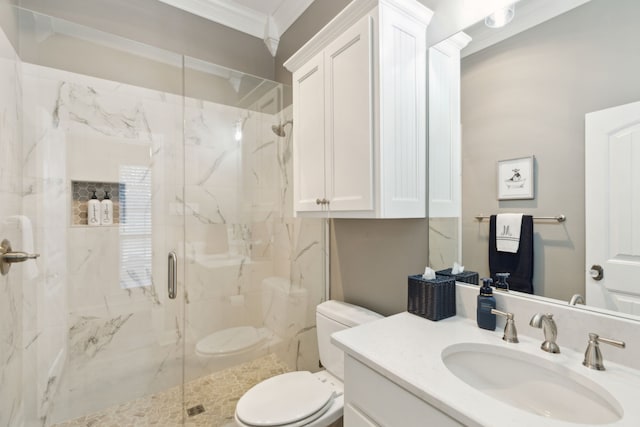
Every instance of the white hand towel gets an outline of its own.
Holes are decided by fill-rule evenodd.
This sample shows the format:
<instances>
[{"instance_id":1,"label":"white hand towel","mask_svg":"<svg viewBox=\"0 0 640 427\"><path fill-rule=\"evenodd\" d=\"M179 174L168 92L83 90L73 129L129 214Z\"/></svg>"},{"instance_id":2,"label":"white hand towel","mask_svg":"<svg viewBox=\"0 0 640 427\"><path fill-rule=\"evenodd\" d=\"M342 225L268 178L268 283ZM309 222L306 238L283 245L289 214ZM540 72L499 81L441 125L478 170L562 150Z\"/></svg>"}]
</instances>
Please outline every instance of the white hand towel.
<instances>
[{"instance_id":1,"label":"white hand towel","mask_svg":"<svg viewBox=\"0 0 640 427\"><path fill-rule=\"evenodd\" d=\"M496 220L496 245L497 251L504 252L517 253L519 246L522 221L523 214L498 214Z\"/></svg>"}]
</instances>

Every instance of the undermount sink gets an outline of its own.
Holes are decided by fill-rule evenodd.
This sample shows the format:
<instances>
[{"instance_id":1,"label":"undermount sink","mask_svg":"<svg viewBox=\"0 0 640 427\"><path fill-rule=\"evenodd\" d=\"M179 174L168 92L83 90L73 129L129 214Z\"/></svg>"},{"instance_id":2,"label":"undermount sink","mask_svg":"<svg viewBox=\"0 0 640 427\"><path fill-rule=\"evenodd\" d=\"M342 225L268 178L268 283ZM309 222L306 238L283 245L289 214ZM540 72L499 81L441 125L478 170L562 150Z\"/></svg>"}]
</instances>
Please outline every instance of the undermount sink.
<instances>
[{"instance_id":1,"label":"undermount sink","mask_svg":"<svg viewBox=\"0 0 640 427\"><path fill-rule=\"evenodd\" d=\"M491 345L482 344L462 343L447 347L442 353L442 359L447 368L457 377L472 387L490 396L514 407L540 416L563 421L586 424L602 424L611 423L622 419L623 409L613 396L593 381L558 364L524 352Z\"/></svg>"}]
</instances>

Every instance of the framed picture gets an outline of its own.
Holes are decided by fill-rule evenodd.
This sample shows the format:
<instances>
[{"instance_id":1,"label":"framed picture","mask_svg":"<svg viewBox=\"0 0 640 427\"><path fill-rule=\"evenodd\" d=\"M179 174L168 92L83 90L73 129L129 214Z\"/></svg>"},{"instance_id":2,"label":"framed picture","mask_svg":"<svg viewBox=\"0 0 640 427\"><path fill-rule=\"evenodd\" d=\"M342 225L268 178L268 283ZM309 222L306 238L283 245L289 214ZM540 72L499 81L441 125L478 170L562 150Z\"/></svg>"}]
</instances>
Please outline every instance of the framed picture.
<instances>
[{"instance_id":1,"label":"framed picture","mask_svg":"<svg viewBox=\"0 0 640 427\"><path fill-rule=\"evenodd\" d=\"M498 161L498 200L530 199L534 199L534 156Z\"/></svg>"}]
</instances>

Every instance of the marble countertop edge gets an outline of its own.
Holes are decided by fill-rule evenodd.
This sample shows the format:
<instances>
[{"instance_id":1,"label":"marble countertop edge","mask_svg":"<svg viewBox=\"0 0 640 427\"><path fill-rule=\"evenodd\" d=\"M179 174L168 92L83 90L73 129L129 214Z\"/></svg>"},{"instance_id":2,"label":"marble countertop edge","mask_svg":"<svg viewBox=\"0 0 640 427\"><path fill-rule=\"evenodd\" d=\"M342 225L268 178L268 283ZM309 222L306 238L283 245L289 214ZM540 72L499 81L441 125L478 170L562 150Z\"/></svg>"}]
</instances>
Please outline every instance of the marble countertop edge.
<instances>
[{"instance_id":1,"label":"marble countertop edge","mask_svg":"<svg viewBox=\"0 0 640 427\"><path fill-rule=\"evenodd\" d=\"M451 345L461 343L486 344L525 352L560 365L576 375L581 375L607 389L619 402L626 411L622 419L606 425L615 426L637 425L640 421L640 410L631 397L640 385L640 374L634 369L606 361L607 371L594 371L581 366L582 355L569 349L564 349L561 354L553 355L540 351L541 340L521 335L519 344L503 342L501 328L491 331L479 329L473 319L456 316L435 322L404 312L382 319L332 334L332 342L349 355L419 398L464 424L472 426L538 426L544 421L544 426L575 426L579 424L543 417L513 407L489 396L469 386L449 371L442 360L442 350Z\"/></svg>"}]
</instances>

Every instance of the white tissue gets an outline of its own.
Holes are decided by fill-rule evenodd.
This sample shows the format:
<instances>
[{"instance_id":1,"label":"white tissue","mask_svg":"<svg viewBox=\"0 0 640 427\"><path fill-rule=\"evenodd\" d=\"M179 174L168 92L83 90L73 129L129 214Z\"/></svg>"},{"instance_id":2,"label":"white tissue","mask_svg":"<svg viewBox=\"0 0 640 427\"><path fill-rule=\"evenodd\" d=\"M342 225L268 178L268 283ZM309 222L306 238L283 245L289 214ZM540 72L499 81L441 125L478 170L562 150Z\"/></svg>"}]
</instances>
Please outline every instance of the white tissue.
<instances>
[{"instance_id":1,"label":"white tissue","mask_svg":"<svg viewBox=\"0 0 640 427\"><path fill-rule=\"evenodd\" d=\"M463 272L464 272L464 266L461 265L456 262L454 262L452 269L451 274L459 274Z\"/></svg>"},{"instance_id":2,"label":"white tissue","mask_svg":"<svg viewBox=\"0 0 640 427\"><path fill-rule=\"evenodd\" d=\"M421 277L425 280L431 280L436 278L436 275L435 270L434 270L427 266L425 269L424 273Z\"/></svg>"}]
</instances>

